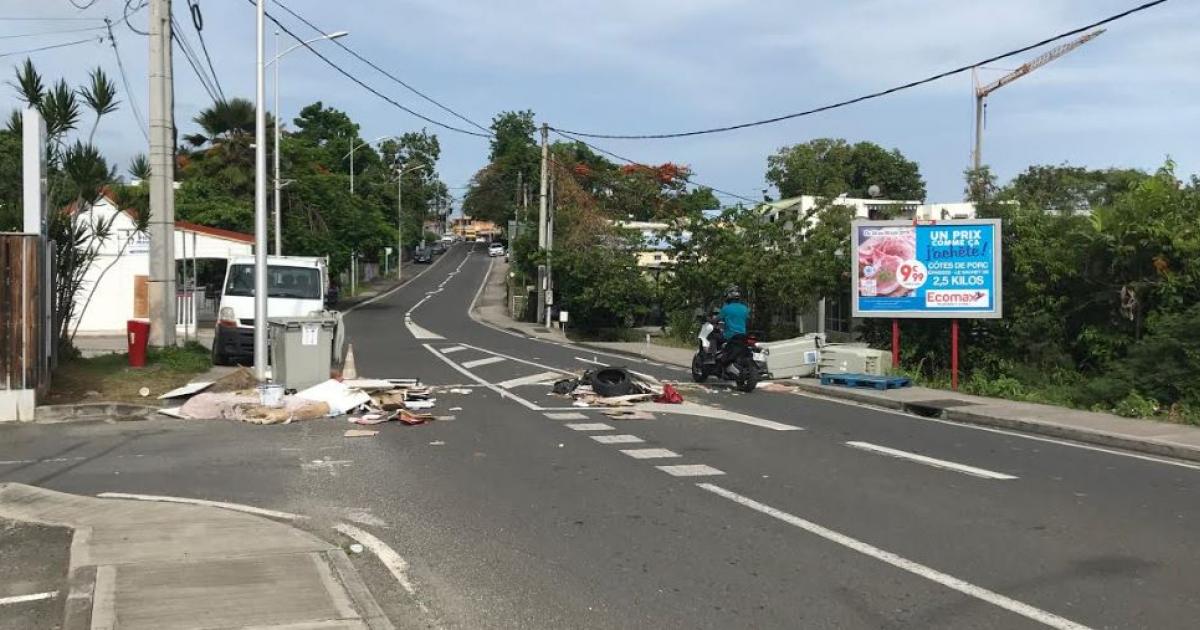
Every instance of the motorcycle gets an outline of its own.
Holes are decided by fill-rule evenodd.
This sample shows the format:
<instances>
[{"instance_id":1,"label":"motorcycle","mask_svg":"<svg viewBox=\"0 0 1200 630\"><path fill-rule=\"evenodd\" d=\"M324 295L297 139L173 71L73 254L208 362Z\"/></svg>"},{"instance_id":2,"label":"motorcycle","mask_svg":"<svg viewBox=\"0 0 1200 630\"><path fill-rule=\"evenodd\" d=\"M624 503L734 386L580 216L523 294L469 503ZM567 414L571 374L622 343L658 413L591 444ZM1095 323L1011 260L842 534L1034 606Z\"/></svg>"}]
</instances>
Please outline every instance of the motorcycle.
<instances>
[{"instance_id":1,"label":"motorcycle","mask_svg":"<svg viewBox=\"0 0 1200 630\"><path fill-rule=\"evenodd\" d=\"M706 321L699 336L698 350L692 359L691 374L694 382L703 384L711 375L726 381L733 381L738 390L744 392L752 392L761 378L767 375L767 369L764 350L758 347L756 338L751 335L737 335L725 341L718 324Z\"/></svg>"}]
</instances>

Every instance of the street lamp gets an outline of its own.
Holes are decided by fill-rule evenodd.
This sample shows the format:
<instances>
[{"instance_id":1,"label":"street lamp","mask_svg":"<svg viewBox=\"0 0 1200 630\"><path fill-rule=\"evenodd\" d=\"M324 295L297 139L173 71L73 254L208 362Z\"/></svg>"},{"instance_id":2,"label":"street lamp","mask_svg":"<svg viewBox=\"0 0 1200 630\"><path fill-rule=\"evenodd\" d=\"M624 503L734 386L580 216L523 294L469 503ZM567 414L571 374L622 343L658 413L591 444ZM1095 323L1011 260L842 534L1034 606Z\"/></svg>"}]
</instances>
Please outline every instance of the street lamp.
<instances>
[{"instance_id":1,"label":"street lamp","mask_svg":"<svg viewBox=\"0 0 1200 630\"><path fill-rule=\"evenodd\" d=\"M352 147L346 156L342 156L344 160L347 156L350 160L350 193L354 194L354 154L358 148L376 143L386 139L390 139L394 140L399 139L395 136L384 135L370 141L365 141L362 143L355 145L352 139Z\"/></svg>"},{"instance_id":2,"label":"street lamp","mask_svg":"<svg viewBox=\"0 0 1200 630\"><path fill-rule=\"evenodd\" d=\"M348 31L338 31L298 43L283 52L279 52L279 31L275 30L275 44L276 56L265 65L275 64L274 74L275 110L276 120L274 134L274 224L275 229L274 242L274 252L276 256L282 255L281 240L281 190L283 186L280 179L280 142L279 75L279 62L282 57L303 46L307 46L312 43L325 40L334 40L348 35Z\"/></svg>"},{"instance_id":3,"label":"street lamp","mask_svg":"<svg viewBox=\"0 0 1200 630\"><path fill-rule=\"evenodd\" d=\"M403 223L402 225L402 189L403 175L410 172L426 169L428 165L421 163L408 168L404 168L400 165L397 166L397 175L398 197L397 209L398 225L398 249L397 280L402 280Z\"/></svg>"}]
</instances>

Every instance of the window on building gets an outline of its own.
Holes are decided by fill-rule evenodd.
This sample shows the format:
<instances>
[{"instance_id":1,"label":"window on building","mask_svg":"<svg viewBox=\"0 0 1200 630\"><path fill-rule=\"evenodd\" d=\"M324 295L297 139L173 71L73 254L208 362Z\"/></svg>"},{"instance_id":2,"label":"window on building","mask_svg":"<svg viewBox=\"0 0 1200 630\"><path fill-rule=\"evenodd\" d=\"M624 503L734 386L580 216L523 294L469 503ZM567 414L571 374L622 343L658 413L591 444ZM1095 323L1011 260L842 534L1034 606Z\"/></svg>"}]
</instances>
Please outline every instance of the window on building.
<instances>
[{"instance_id":1,"label":"window on building","mask_svg":"<svg viewBox=\"0 0 1200 630\"><path fill-rule=\"evenodd\" d=\"M840 296L826 299L825 312L825 328L826 332L851 333L851 297L848 292Z\"/></svg>"}]
</instances>

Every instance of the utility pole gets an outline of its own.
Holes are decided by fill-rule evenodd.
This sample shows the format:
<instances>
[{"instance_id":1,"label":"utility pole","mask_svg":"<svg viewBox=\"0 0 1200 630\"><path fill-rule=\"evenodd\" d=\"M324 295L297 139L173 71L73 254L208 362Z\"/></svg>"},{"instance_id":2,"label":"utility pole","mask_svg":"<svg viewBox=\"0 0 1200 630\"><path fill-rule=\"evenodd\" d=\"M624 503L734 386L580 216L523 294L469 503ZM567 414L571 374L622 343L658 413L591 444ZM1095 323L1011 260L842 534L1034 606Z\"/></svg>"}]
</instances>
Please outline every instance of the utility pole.
<instances>
[{"instance_id":1,"label":"utility pole","mask_svg":"<svg viewBox=\"0 0 1200 630\"><path fill-rule=\"evenodd\" d=\"M156 346L175 346L176 300L174 242L174 140L171 0L150 0L149 43L150 157L151 164L149 233L150 239L150 258L148 285L148 314L151 322L149 344Z\"/></svg>"},{"instance_id":2,"label":"utility pole","mask_svg":"<svg viewBox=\"0 0 1200 630\"><path fill-rule=\"evenodd\" d=\"M538 231L538 246L540 250L545 250L547 246L548 189L549 185L549 171L548 167L549 157L548 132L548 124L543 123L541 130L541 162ZM548 267L544 264L538 266L538 300L536 320L542 320L541 314L548 306Z\"/></svg>"},{"instance_id":3,"label":"utility pole","mask_svg":"<svg viewBox=\"0 0 1200 630\"><path fill-rule=\"evenodd\" d=\"M402 281L403 257L403 231L402 198L402 180L404 172L403 166L397 169L397 189L398 195L397 208L398 230L397 253L398 251L397 266L397 281Z\"/></svg>"},{"instance_id":4,"label":"utility pole","mask_svg":"<svg viewBox=\"0 0 1200 630\"><path fill-rule=\"evenodd\" d=\"M267 226L266 132L265 57L265 0L258 0L256 20L256 97L255 218L255 279L254 362L256 378L261 382L266 381L267 359L268 274L267 259L268 233Z\"/></svg>"},{"instance_id":5,"label":"utility pole","mask_svg":"<svg viewBox=\"0 0 1200 630\"><path fill-rule=\"evenodd\" d=\"M547 300L546 311L546 328L553 328L553 311L552 306L554 302L553 267L552 259L553 255L555 198L555 171L551 168L549 178L548 208L547 217L546 240L547 259L546 265Z\"/></svg>"},{"instance_id":6,"label":"utility pole","mask_svg":"<svg viewBox=\"0 0 1200 630\"><path fill-rule=\"evenodd\" d=\"M274 114L275 118L274 131L274 176L273 180L274 196L274 256L282 256L281 239L281 216L280 141L279 76L280 55L279 48L279 31L275 30L274 85Z\"/></svg>"}]
</instances>

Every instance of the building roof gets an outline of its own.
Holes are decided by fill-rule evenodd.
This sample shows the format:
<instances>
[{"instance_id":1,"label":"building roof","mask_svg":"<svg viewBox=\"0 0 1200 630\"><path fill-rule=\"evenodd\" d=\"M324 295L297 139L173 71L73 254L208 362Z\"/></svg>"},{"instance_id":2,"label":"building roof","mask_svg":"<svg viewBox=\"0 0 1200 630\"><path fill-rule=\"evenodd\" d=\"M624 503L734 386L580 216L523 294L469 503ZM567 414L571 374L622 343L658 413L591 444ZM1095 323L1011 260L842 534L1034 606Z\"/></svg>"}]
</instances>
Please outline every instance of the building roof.
<instances>
[{"instance_id":1,"label":"building roof","mask_svg":"<svg viewBox=\"0 0 1200 630\"><path fill-rule=\"evenodd\" d=\"M255 239L252 235L225 229L207 226L186 221L176 220L175 225L176 230L190 231L214 237L254 245Z\"/></svg>"}]
</instances>

